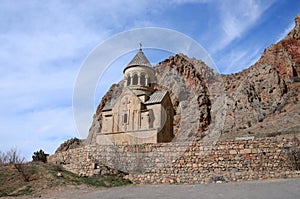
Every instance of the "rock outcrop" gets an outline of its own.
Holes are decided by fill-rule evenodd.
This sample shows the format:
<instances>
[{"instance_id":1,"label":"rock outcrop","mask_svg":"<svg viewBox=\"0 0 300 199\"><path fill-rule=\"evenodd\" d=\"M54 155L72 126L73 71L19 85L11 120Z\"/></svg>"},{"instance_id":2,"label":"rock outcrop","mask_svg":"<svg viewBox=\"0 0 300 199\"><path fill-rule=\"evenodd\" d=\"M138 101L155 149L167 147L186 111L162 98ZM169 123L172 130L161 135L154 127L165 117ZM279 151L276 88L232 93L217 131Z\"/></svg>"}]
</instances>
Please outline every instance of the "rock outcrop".
<instances>
[{"instance_id":1,"label":"rock outcrop","mask_svg":"<svg viewBox=\"0 0 300 199\"><path fill-rule=\"evenodd\" d=\"M300 68L300 38L299 34L300 28L300 14L295 19L296 24L295 28L281 41L265 50L258 62L249 68L239 73L231 75L223 75L228 107L224 131L233 135L243 135L252 134L258 136L262 136L266 133L271 133L275 131L292 132L296 130L300 125L299 110L300 107L298 102L300 86L299 82Z\"/></svg>"},{"instance_id":2,"label":"rock outcrop","mask_svg":"<svg viewBox=\"0 0 300 199\"><path fill-rule=\"evenodd\" d=\"M272 45L267 49L265 51L262 55L261 59L259 60L257 64L270 64L274 66L278 72L281 78L290 78L299 77L300 75L300 15L298 15L295 20L295 28L281 41L276 44Z\"/></svg>"},{"instance_id":3,"label":"rock outcrop","mask_svg":"<svg viewBox=\"0 0 300 199\"><path fill-rule=\"evenodd\" d=\"M182 54L177 54L176 56L172 56L160 63L155 67L157 78L157 88L163 87L163 88L168 90L171 95L171 99L176 112L174 123L175 133L177 140L185 140L190 137L201 133L206 130L211 120L211 115L210 111L211 107L211 102L209 97L209 93L204 76L196 67L189 58ZM200 61L199 65L208 69L204 63Z\"/></svg>"},{"instance_id":4,"label":"rock outcrop","mask_svg":"<svg viewBox=\"0 0 300 199\"><path fill-rule=\"evenodd\" d=\"M83 146L82 142L83 141L77 138L73 138L71 139L70 139L66 141L59 146L55 152L55 153L67 151L71 149L73 149Z\"/></svg>"}]
</instances>

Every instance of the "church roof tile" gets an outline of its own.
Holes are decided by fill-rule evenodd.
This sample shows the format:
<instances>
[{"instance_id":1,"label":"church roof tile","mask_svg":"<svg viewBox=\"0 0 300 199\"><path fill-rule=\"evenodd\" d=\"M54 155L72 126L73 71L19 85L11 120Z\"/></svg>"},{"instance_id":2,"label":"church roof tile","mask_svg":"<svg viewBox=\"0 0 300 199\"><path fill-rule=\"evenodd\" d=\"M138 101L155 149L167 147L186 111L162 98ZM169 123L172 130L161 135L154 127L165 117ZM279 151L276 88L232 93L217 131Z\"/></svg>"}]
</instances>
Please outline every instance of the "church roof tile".
<instances>
[{"instance_id":1,"label":"church roof tile","mask_svg":"<svg viewBox=\"0 0 300 199\"><path fill-rule=\"evenodd\" d=\"M140 65L145 66L152 67L149 61L141 49L140 49L133 59L130 62L127 66L127 67L132 66L138 66Z\"/></svg>"},{"instance_id":2,"label":"church roof tile","mask_svg":"<svg viewBox=\"0 0 300 199\"><path fill-rule=\"evenodd\" d=\"M151 104L160 103L163 99L167 93L167 91L157 91L153 93L150 97L144 104Z\"/></svg>"},{"instance_id":3,"label":"church roof tile","mask_svg":"<svg viewBox=\"0 0 300 199\"><path fill-rule=\"evenodd\" d=\"M125 68L123 72L125 72L126 69L136 66L141 66L148 67L152 68L152 66L147 58L143 52L141 48L138 52L130 62Z\"/></svg>"}]
</instances>

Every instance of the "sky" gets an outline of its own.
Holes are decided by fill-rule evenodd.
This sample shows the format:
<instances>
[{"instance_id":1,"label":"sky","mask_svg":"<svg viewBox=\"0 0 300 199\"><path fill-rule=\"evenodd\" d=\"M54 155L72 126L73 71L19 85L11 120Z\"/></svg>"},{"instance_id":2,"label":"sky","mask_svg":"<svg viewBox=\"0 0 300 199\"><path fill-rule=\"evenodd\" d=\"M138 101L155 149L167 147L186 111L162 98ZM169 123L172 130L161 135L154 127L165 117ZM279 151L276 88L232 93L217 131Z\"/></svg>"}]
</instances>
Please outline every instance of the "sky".
<instances>
[{"instance_id":1,"label":"sky","mask_svg":"<svg viewBox=\"0 0 300 199\"><path fill-rule=\"evenodd\" d=\"M119 33L137 28L154 27L165 28L177 31L186 35L196 41L204 48L214 61L220 73L227 74L238 72L250 66L258 60L264 49L283 38L294 26L294 17L300 13L300 0L294 0L165 0L138 1L134 0L121 0L99 1L95 0L77 1L67 0L63 1L53 0L49 1L35 0L20 1L16 0L0 0L0 127L0 151L6 151L12 148L17 148L29 161L33 152L42 149L48 153L53 154L56 148L64 141L73 137L79 137L74 119L72 99L75 83L83 63L95 48ZM99 78L99 83L95 92L95 108L113 81L118 82L122 77L122 70L136 52L132 52L114 61ZM173 54L167 52L159 51L151 52L144 51L153 65ZM91 125L92 116L88 119ZM85 130L88 132L89 124Z\"/></svg>"}]
</instances>

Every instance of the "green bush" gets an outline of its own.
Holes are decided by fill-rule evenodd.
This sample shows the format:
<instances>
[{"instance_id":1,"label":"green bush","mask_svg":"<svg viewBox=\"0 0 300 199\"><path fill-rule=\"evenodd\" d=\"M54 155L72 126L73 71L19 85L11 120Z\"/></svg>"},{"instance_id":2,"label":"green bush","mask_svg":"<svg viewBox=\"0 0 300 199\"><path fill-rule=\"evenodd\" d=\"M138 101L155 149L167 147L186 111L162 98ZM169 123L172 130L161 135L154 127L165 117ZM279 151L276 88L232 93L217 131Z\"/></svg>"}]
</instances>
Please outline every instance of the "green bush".
<instances>
[{"instance_id":1,"label":"green bush","mask_svg":"<svg viewBox=\"0 0 300 199\"><path fill-rule=\"evenodd\" d=\"M50 154L46 154L43 150L41 150L34 152L34 153L32 157L33 161L40 161L46 163L47 161L47 156Z\"/></svg>"}]
</instances>

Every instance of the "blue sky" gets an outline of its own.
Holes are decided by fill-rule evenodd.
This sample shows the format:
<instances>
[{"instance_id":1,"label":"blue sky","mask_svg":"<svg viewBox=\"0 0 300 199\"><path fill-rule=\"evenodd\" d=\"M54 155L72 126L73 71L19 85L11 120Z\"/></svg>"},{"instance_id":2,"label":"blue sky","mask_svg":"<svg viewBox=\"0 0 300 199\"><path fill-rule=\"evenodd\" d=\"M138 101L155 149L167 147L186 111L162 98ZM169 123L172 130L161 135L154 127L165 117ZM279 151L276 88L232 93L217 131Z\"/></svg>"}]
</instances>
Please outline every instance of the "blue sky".
<instances>
[{"instance_id":1,"label":"blue sky","mask_svg":"<svg viewBox=\"0 0 300 199\"><path fill-rule=\"evenodd\" d=\"M32 153L37 150L42 149L49 153L53 153L60 143L69 138L78 136L73 118L72 97L75 82L81 65L92 50L98 45L118 33L135 28L152 27L158 27L176 30L194 39L206 49L218 67L221 73L234 73L246 68L257 61L264 49L284 37L294 25L294 18L300 11L300 1L296 0L177 0L162 1L156 0L148 1L122 0L98 1L53 1L29 0L25 1L9 0L0 0L0 137L0 150L5 151L13 147L18 148L29 160ZM98 103L110 84L119 80L122 76L122 71L111 76L109 71L115 71L116 67L123 68L130 58L130 54L114 62L100 81L96 96ZM149 52L149 59L153 64L170 55L164 51L162 54Z\"/></svg>"}]
</instances>

